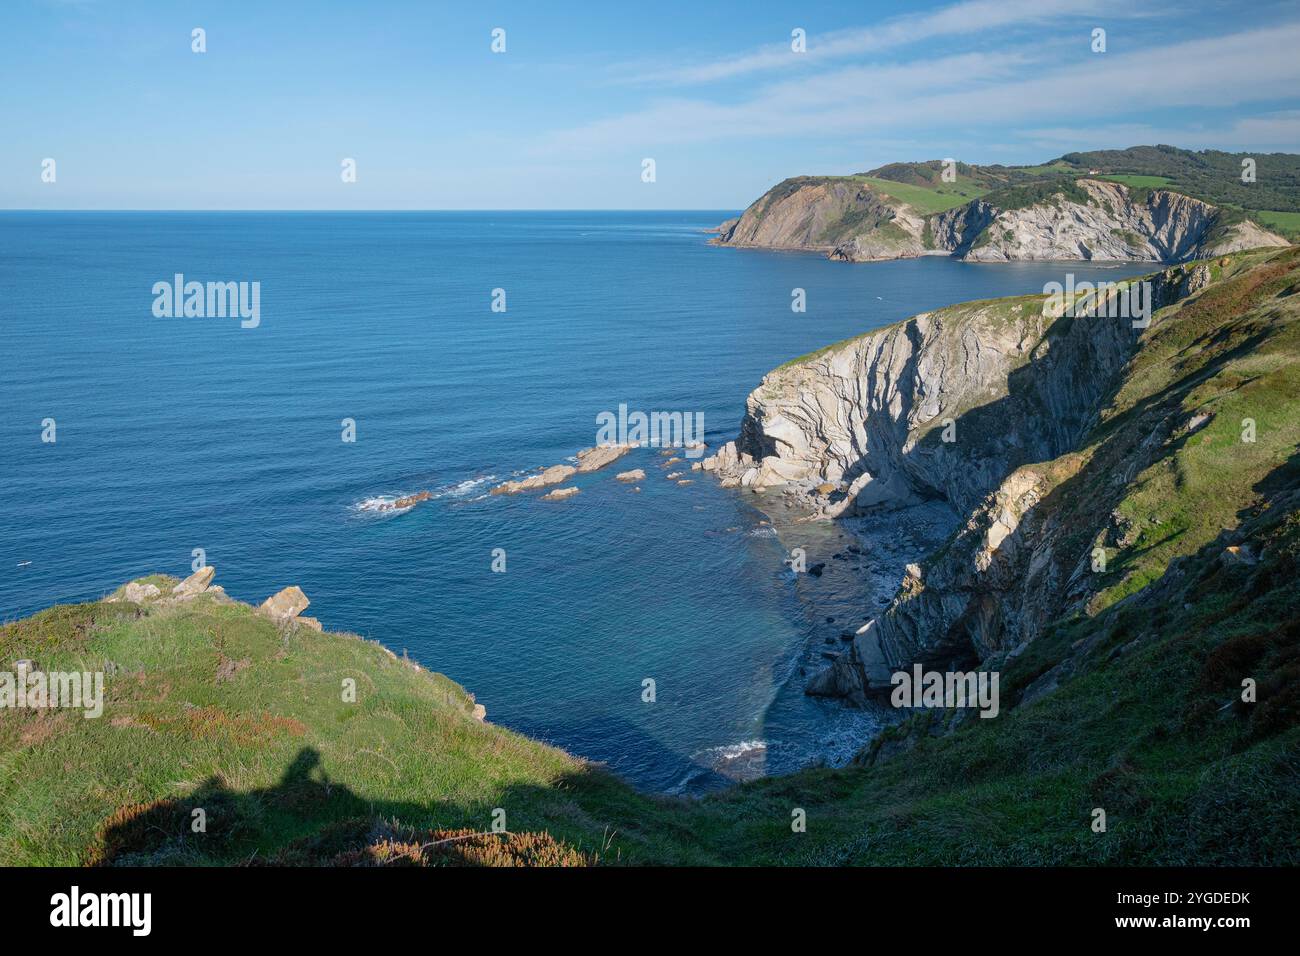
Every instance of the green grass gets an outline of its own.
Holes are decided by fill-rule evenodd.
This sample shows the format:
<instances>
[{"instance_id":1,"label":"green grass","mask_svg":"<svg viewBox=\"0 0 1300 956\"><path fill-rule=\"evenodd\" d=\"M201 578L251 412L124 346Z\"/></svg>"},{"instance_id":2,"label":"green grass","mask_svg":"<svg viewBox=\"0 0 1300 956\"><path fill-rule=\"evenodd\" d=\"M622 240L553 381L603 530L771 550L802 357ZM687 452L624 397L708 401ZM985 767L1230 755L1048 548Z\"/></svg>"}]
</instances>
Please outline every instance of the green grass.
<instances>
[{"instance_id":1,"label":"green grass","mask_svg":"<svg viewBox=\"0 0 1300 956\"><path fill-rule=\"evenodd\" d=\"M1243 208L1300 211L1300 155L1279 153L1227 153L1213 150L1191 151L1169 146L1140 146L1127 149L1065 154L1060 161L1075 167L1082 174L1097 168L1103 176L1164 179L1180 192L1220 206L1237 206ZM1257 164L1257 180L1248 184L1241 181L1242 163L1247 158Z\"/></svg>"},{"instance_id":2,"label":"green grass","mask_svg":"<svg viewBox=\"0 0 1300 956\"><path fill-rule=\"evenodd\" d=\"M1004 188L990 192L984 197L986 201L1001 211L1008 211L1026 208L1042 203L1056 205L1063 200L1083 205L1087 205L1093 202L1092 197L1071 178L1052 178Z\"/></svg>"},{"instance_id":3,"label":"green grass","mask_svg":"<svg viewBox=\"0 0 1300 956\"><path fill-rule=\"evenodd\" d=\"M907 203L924 215L939 213L965 204L983 195L989 190L980 187L967 177L958 177L954 183L943 183L932 188L865 176L860 178L879 192Z\"/></svg>"},{"instance_id":4,"label":"green grass","mask_svg":"<svg viewBox=\"0 0 1300 956\"><path fill-rule=\"evenodd\" d=\"M1097 595L1095 606L1103 606L1138 591L1159 577L1173 559L1191 552L1239 522L1238 512L1250 500L1250 490L1286 463L1300 441L1300 321L1294 304L1276 298L1298 281L1295 253L1271 257L1253 269L1241 268L1250 258L1237 257L1228 276L1193 300L1166 311L1154 325L1099 433L1104 441L1156 395L1166 396L1180 422L1202 414L1207 420L1193 431L1185 427L1171 438L1173 450L1136 475L1118 509L1142 530L1111 571L1121 582ZM1256 441L1242 442L1243 424L1248 418L1255 423Z\"/></svg>"},{"instance_id":5,"label":"green grass","mask_svg":"<svg viewBox=\"0 0 1300 956\"><path fill-rule=\"evenodd\" d=\"M1014 167L1024 174L1038 177L1060 175L1077 175L1079 170L1058 160L1050 163L1033 166Z\"/></svg>"},{"instance_id":6,"label":"green grass","mask_svg":"<svg viewBox=\"0 0 1300 956\"><path fill-rule=\"evenodd\" d=\"M265 853L328 822L354 815L362 804L389 809L409 823L486 827L490 807L512 788L548 786L578 767L573 758L500 728L482 725L469 715L473 703L457 684L394 657L379 645L352 636L317 633L304 625L282 630L246 606L204 597L172 609L112 602L56 607L0 631L5 660L30 656L42 670L108 670L103 718L85 719L77 712L0 712L0 862L76 864L85 857L97 826L117 809L134 804L202 793L223 836L214 855ZM250 791L267 794L251 820L226 833L219 808ZM308 772L317 769L338 783L334 794L319 793ZM343 680L357 682L357 703L343 702ZM318 801L309 817L296 812L294 800Z\"/></svg>"},{"instance_id":7,"label":"green grass","mask_svg":"<svg viewBox=\"0 0 1300 956\"><path fill-rule=\"evenodd\" d=\"M1161 188L1171 185L1172 181L1162 176L1121 174L1111 174L1095 177L1102 180L1119 183L1130 187L1147 188Z\"/></svg>"},{"instance_id":8,"label":"green grass","mask_svg":"<svg viewBox=\"0 0 1300 956\"><path fill-rule=\"evenodd\" d=\"M324 843L361 820L395 820L407 826L487 828L492 808L503 807L511 831L546 832L606 863L721 864L1078 864L1299 862L1294 834L1300 779L1300 735L1293 726L1258 726L1258 712L1221 714L1238 672L1203 685L1216 652L1233 640L1300 613L1287 573L1295 574L1296 528L1283 535L1292 563L1268 568L1282 583L1223 615L1224 604L1248 586L1240 574L1198 581L1198 611L1180 611L1185 594L1172 594L1153 611L1168 618L1117 661L1103 642L1085 674L1042 701L936 739L920 734L911 752L876 767L805 771L697 800L646 797L591 766L467 716L458 689L438 676L416 670L357 638L302 633L285 637L244 610L195 607L131 619L132 610L98 604L56 609L42 627L131 640L154 645L124 663L145 673L120 679L104 720L5 718L0 859L9 864L74 864L90 857L99 842L93 836L117 809L158 799L173 800L184 823L195 805L208 810L208 833L153 834L119 846L115 862L195 864L270 859L287 847ZM235 680L216 685L210 676L216 659L206 635L220 621L223 638L253 656ZM1276 677L1271 656L1295 650L1294 628L1248 667L1267 687ZM335 682L343 673L361 676L358 705L336 704ZM1003 678L1012 687L1042 661L1028 657ZM1100 804L1108 813L1108 833L1092 833L1090 811ZM791 832L791 812L806 811L807 833ZM1045 639L1042 654L1050 661L1061 647Z\"/></svg>"},{"instance_id":9,"label":"green grass","mask_svg":"<svg viewBox=\"0 0 1300 956\"><path fill-rule=\"evenodd\" d=\"M1294 242L1300 239L1300 212L1287 212L1264 210L1256 210L1253 214L1258 221L1267 227L1277 231Z\"/></svg>"}]
</instances>

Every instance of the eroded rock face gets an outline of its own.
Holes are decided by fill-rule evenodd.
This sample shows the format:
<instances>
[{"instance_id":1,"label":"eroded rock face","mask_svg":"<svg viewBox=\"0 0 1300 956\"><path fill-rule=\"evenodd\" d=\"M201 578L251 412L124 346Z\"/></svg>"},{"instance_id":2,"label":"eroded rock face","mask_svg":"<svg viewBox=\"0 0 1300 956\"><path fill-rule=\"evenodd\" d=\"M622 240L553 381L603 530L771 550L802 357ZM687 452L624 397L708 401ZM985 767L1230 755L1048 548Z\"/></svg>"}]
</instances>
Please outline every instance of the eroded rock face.
<instances>
[{"instance_id":1,"label":"eroded rock face","mask_svg":"<svg viewBox=\"0 0 1300 956\"><path fill-rule=\"evenodd\" d=\"M1033 636L1056 605L1027 596L1041 594L1028 585L1020 551L1031 536L1020 524L1039 502L1044 491L1041 473L1032 466L1014 471L966 520L940 560L926 565L909 565L891 604L856 633L845 656L810 681L807 692L859 701L889 691L891 673L916 663L937 669L970 666ZM1042 570L1031 568L1029 577Z\"/></svg>"},{"instance_id":2,"label":"eroded rock face","mask_svg":"<svg viewBox=\"0 0 1300 956\"><path fill-rule=\"evenodd\" d=\"M861 261L921 255L924 250L922 239L924 218L904 204L871 189L867 184L845 178L827 177L798 177L781 182L749 207L740 218L721 225L715 244L745 247L819 251L838 259Z\"/></svg>"},{"instance_id":3,"label":"eroded rock face","mask_svg":"<svg viewBox=\"0 0 1300 956\"><path fill-rule=\"evenodd\" d=\"M887 504L901 505L943 496L959 509L970 508L1015 461L1032 457L1044 440L1032 435L1016 436L992 420L1004 416L974 411L1008 399L1010 371L1027 363L1042 343L1048 323L1035 302L1020 305L948 310L924 314L770 373L749 397L739 438L702 463L702 470L717 472L724 485L760 491L793 483L810 487L830 483L845 492L826 512L833 517ZM1117 327L1106 336L1079 335L1078 348L1099 348L1104 339L1112 371L1124 358L1131 335ZM1078 424L1088 397L1063 392L1052 402ZM943 442L944 423L952 423L954 442ZM1023 401L1040 390L1026 379Z\"/></svg>"},{"instance_id":4,"label":"eroded rock face","mask_svg":"<svg viewBox=\"0 0 1300 956\"><path fill-rule=\"evenodd\" d=\"M264 614L279 622L287 621L297 617L310 603L305 594L298 586L294 585L283 589L267 599L259 607L259 611Z\"/></svg>"},{"instance_id":5,"label":"eroded rock face","mask_svg":"<svg viewBox=\"0 0 1300 956\"><path fill-rule=\"evenodd\" d=\"M1221 226L1222 212L1211 204L1167 190L1135 192L1119 183L1082 179L1077 184L1090 198L1083 204L1060 195L1025 208L1003 211L982 200L938 215L933 224L935 243L961 258L977 261L1043 260L1148 261L1176 263L1256 247L1287 245L1287 241L1249 222Z\"/></svg>"},{"instance_id":6,"label":"eroded rock face","mask_svg":"<svg viewBox=\"0 0 1300 956\"><path fill-rule=\"evenodd\" d=\"M968 513L1017 466L1058 456L1079 440L1137 344L1139 332L1128 318L1053 315L1045 297L1028 296L982 303L968 303L921 315L825 350L771 372L750 395L738 438L699 464L702 470L715 472L724 485L761 491L790 484L811 491L825 482L841 490L824 505L823 515L836 517L880 506L905 505L936 498L946 500L960 513ZM1201 287L1209 278L1207 267L1172 268L1152 277L1153 307L1158 307Z\"/></svg>"},{"instance_id":7,"label":"eroded rock face","mask_svg":"<svg viewBox=\"0 0 1300 956\"><path fill-rule=\"evenodd\" d=\"M890 220L866 232L860 233L840 242L830 251L828 258L840 261L863 262L916 257L926 253L924 236L926 225L925 217L906 204L880 197L882 201L889 203L894 215Z\"/></svg>"},{"instance_id":8,"label":"eroded rock face","mask_svg":"<svg viewBox=\"0 0 1300 956\"><path fill-rule=\"evenodd\" d=\"M1024 523L1043 495L1042 475L1033 463L1063 460L1086 435L1141 342L1131 319L1088 313L1065 315L1046 297L1028 296L945 308L851 340L771 372L749 397L739 437L699 464L726 484L759 491L792 485L820 515L830 517L939 499L969 518L936 562L909 566L891 604L855 632L847 651L809 679L806 692L860 701L887 688L893 671L919 663L943 669L955 662L969 663L1020 645L1062 609L1061 601L1077 600L1078 554L1060 557L1038 544L1048 532ZM1210 281L1208 266L1174 266L1150 277L1153 310L1197 292Z\"/></svg>"}]
</instances>

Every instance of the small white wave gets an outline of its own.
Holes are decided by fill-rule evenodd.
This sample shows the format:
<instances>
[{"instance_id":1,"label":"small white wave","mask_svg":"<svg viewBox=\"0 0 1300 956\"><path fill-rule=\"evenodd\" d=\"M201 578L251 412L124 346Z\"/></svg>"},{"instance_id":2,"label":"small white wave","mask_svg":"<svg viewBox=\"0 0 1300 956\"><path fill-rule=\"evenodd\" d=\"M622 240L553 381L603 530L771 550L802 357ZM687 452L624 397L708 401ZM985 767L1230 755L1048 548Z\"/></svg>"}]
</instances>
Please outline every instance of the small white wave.
<instances>
[{"instance_id":1,"label":"small white wave","mask_svg":"<svg viewBox=\"0 0 1300 956\"><path fill-rule=\"evenodd\" d=\"M772 537L776 536L776 532L774 528L770 526L760 526L750 531L748 535L756 537Z\"/></svg>"},{"instance_id":2,"label":"small white wave","mask_svg":"<svg viewBox=\"0 0 1300 956\"><path fill-rule=\"evenodd\" d=\"M727 745L723 745L707 749L697 756L708 758L707 762L711 764L721 762L735 760L755 751L767 750L768 745L766 741L755 739Z\"/></svg>"},{"instance_id":3,"label":"small white wave","mask_svg":"<svg viewBox=\"0 0 1300 956\"><path fill-rule=\"evenodd\" d=\"M427 500L432 500L444 498L478 500L487 495L474 495L489 484L497 480L498 476L490 474L463 480L434 489ZM416 494L411 491L404 491L399 494L374 495L353 504L353 510L358 513L388 516L404 514L419 504L419 501L398 509L392 506L400 499Z\"/></svg>"},{"instance_id":4,"label":"small white wave","mask_svg":"<svg viewBox=\"0 0 1300 956\"><path fill-rule=\"evenodd\" d=\"M494 475L484 475L469 479L466 479L438 489L434 490L431 497L435 499L446 497L455 498L463 498L472 494L487 484L497 480L498 476Z\"/></svg>"},{"instance_id":5,"label":"small white wave","mask_svg":"<svg viewBox=\"0 0 1300 956\"><path fill-rule=\"evenodd\" d=\"M380 495L364 499L353 506L355 511L365 513L399 514L405 512L416 506L414 504L401 508L394 508L393 504L403 496L393 495Z\"/></svg>"}]
</instances>

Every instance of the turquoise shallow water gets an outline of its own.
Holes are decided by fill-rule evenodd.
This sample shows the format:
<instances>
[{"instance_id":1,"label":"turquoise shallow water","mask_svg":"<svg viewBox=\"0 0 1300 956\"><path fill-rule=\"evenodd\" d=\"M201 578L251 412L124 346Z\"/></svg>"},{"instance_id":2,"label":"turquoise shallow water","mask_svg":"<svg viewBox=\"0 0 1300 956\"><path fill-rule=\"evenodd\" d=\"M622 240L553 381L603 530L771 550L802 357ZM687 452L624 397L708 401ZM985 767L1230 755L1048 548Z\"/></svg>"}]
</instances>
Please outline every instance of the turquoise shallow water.
<instances>
[{"instance_id":1,"label":"turquoise shallow water","mask_svg":"<svg viewBox=\"0 0 1300 956\"><path fill-rule=\"evenodd\" d=\"M489 718L608 764L640 786L658 790L707 789L730 775L789 770L819 756L843 754L875 718L802 697L797 668L828 623L784 571L781 545L746 498L703 479L685 487L664 479L656 452L636 451L617 466L647 470L640 494L613 480L614 468L577 480L583 493L567 503L485 496L490 484L539 465L558 463L595 441L596 415L626 402L631 409L702 412L710 445L733 438L746 395L770 367L826 344L949 302L1040 290L1049 279L1114 277L1142 270L1058 264L973 265L937 258L852 266L812 256L709 248L701 231L733 213L582 213L527 214L0 213L0 320L3 330L0 511L0 614L8 620L60 601L88 600L146 572L188 573L192 549L202 547L231 595L252 602L292 582L302 586L326 627L371 636L466 685L488 709ZM245 330L232 318L154 318L152 285L179 272L192 279L261 282L261 325ZM376 516L365 502L427 488L437 497L402 515ZM790 312L792 288L807 289L808 313ZM57 443L40 442L43 419L57 420ZM342 418L356 419L357 442L340 441ZM506 289L507 312L490 311L492 289ZM491 573L494 548L506 549L507 573ZM643 679L656 680L657 702L642 702Z\"/></svg>"}]
</instances>

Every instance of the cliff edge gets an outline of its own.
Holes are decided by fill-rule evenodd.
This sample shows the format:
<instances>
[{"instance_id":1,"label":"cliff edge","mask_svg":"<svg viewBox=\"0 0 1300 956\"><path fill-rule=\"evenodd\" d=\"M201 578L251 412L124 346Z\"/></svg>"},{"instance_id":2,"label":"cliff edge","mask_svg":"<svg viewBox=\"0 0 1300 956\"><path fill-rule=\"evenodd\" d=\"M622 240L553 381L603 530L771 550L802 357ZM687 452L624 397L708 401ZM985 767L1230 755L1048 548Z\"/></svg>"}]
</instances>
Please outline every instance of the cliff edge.
<instances>
[{"instance_id":1,"label":"cliff edge","mask_svg":"<svg viewBox=\"0 0 1300 956\"><path fill-rule=\"evenodd\" d=\"M760 491L780 488L802 497L816 516L829 518L938 498L961 516L955 534L941 550L909 568L888 608L864 618L846 652L808 680L807 692L859 701L889 689L891 674L914 665L994 669L1031 648L1046 633L1084 623L1115 605L1141 604L1146 586L1165 577L1182 559L1220 539L1225 561L1250 560L1263 547L1242 534L1248 515L1295 503L1294 459L1300 432L1300 248L1260 250L1165 269L1059 311L1048 298L1034 296L964 304L922 315L820 351L770 373L749 397L739 437L700 465L728 484ZM1148 282L1154 313L1146 329L1112 313L1110 301ZM1022 689L1026 700L1043 693L1043 683ZM1060 679L1059 660L1044 682Z\"/></svg>"}]
</instances>

